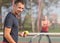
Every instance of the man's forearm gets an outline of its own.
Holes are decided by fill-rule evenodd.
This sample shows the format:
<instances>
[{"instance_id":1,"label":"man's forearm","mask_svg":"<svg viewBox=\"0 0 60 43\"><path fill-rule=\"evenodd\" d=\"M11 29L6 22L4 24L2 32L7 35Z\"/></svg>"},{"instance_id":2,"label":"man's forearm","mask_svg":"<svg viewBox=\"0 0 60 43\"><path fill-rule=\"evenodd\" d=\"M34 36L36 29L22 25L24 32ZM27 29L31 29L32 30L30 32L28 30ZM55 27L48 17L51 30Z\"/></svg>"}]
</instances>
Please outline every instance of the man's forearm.
<instances>
[{"instance_id":1,"label":"man's forearm","mask_svg":"<svg viewBox=\"0 0 60 43\"><path fill-rule=\"evenodd\" d=\"M9 43L16 43L13 39L10 34L6 34L4 37L6 38Z\"/></svg>"}]
</instances>

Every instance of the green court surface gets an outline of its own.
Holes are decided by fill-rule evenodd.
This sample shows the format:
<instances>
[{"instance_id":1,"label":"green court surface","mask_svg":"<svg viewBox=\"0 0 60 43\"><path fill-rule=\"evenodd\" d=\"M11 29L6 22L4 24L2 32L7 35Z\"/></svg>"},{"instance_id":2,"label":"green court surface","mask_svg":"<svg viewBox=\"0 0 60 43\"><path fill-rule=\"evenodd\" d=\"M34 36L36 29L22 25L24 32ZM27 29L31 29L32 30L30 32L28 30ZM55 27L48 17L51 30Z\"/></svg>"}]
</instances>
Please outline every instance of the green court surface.
<instances>
[{"instance_id":1,"label":"green court surface","mask_svg":"<svg viewBox=\"0 0 60 43\"><path fill-rule=\"evenodd\" d=\"M19 38L18 42L21 43L30 43L30 40L34 37L30 36L26 36L28 37L19 37ZM52 43L60 43L60 36L58 37L50 37ZM43 43L48 43L48 40L46 36L43 36L40 42ZM38 41L39 37L37 37L33 39L31 43L38 43ZM0 43L2 42L3 38L4 37L0 36Z\"/></svg>"}]
</instances>

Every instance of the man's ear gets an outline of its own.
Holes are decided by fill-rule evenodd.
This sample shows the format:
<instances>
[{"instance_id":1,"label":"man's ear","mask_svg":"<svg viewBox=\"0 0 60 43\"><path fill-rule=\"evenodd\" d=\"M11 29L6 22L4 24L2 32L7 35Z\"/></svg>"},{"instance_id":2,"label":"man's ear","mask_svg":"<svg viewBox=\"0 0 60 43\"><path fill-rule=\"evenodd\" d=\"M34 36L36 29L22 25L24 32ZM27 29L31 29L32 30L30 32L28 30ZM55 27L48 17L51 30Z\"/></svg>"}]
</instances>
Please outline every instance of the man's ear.
<instances>
[{"instance_id":1,"label":"man's ear","mask_svg":"<svg viewBox=\"0 0 60 43\"><path fill-rule=\"evenodd\" d=\"M15 5L14 3L13 7L17 6Z\"/></svg>"},{"instance_id":2,"label":"man's ear","mask_svg":"<svg viewBox=\"0 0 60 43\"><path fill-rule=\"evenodd\" d=\"M14 3L13 7L15 10L16 5Z\"/></svg>"}]
</instances>

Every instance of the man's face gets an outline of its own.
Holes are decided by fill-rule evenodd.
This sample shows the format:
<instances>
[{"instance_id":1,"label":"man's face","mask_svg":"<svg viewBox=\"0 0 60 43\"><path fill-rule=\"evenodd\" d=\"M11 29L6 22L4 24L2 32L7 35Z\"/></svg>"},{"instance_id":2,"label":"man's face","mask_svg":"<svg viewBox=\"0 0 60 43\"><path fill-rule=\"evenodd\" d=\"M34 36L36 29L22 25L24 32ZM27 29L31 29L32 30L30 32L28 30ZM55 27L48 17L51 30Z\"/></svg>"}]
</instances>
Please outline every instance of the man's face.
<instances>
[{"instance_id":1,"label":"man's face","mask_svg":"<svg viewBox=\"0 0 60 43\"><path fill-rule=\"evenodd\" d=\"M20 14L24 9L24 4L20 3L18 3L14 5L15 14Z\"/></svg>"}]
</instances>

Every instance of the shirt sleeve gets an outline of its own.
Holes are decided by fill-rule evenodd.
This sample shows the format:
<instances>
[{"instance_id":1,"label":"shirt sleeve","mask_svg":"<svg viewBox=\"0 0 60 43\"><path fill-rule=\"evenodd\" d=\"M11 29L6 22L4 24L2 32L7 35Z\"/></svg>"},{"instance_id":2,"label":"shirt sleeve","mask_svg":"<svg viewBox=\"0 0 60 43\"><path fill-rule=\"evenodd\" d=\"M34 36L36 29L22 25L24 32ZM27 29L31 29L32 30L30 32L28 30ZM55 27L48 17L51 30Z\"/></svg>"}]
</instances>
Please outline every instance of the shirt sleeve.
<instances>
[{"instance_id":1,"label":"shirt sleeve","mask_svg":"<svg viewBox=\"0 0 60 43\"><path fill-rule=\"evenodd\" d=\"M6 26L4 27L7 27L12 28L13 22L12 18L10 17L6 17L4 25Z\"/></svg>"}]
</instances>

